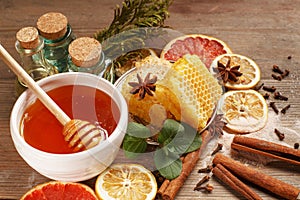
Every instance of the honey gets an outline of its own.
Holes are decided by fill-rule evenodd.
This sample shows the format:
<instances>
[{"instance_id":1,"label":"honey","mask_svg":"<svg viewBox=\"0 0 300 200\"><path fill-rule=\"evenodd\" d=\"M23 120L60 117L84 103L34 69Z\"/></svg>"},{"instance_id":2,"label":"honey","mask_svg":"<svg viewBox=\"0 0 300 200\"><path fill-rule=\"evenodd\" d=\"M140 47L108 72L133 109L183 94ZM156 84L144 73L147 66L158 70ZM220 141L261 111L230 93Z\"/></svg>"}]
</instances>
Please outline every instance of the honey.
<instances>
[{"instance_id":1,"label":"honey","mask_svg":"<svg viewBox=\"0 0 300 200\"><path fill-rule=\"evenodd\" d=\"M107 131L107 137L113 132L116 127L120 117L120 112L116 104L109 95L102 91L88 86L72 85L67 85L49 91L48 94L61 108L71 119L79 119L88 121L98 126L100 126ZM21 133L27 143L35 148L46 152L62 154L73 152L64 139L63 134L63 126L47 108L38 100L37 100L27 108L24 113L20 129L21 129Z\"/></svg>"}]
</instances>

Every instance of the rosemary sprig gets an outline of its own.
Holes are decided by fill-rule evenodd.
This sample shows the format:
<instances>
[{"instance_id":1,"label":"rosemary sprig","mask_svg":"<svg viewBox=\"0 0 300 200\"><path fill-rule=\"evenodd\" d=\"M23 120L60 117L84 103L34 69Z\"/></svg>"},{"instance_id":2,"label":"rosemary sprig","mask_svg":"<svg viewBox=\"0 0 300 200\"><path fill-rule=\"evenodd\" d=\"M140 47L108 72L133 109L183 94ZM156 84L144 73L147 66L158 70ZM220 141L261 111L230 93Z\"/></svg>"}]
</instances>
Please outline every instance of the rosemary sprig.
<instances>
[{"instance_id":1,"label":"rosemary sprig","mask_svg":"<svg viewBox=\"0 0 300 200\"><path fill-rule=\"evenodd\" d=\"M118 4L114 12L114 17L109 27L95 33L95 38L101 42L117 34L130 29L141 27L159 27L163 26L165 20L169 15L168 9L171 4L173 0L124 0L123 4L121 9Z\"/></svg>"},{"instance_id":2,"label":"rosemary sprig","mask_svg":"<svg viewBox=\"0 0 300 200\"><path fill-rule=\"evenodd\" d=\"M124 0L121 9L118 4L114 12L114 18L110 25L102 30L95 33L94 37L100 42L101 42L104 54L111 59L111 63L105 71L103 77L112 82L113 82L120 76L115 73L124 65L122 64L135 60L134 53L139 58L144 57L140 55L143 48L145 48L145 41L150 38L157 38L163 30L155 29L164 26L164 21L169 15L168 9L173 0ZM125 68L120 70L124 71Z\"/></svg>"}]
</instances>

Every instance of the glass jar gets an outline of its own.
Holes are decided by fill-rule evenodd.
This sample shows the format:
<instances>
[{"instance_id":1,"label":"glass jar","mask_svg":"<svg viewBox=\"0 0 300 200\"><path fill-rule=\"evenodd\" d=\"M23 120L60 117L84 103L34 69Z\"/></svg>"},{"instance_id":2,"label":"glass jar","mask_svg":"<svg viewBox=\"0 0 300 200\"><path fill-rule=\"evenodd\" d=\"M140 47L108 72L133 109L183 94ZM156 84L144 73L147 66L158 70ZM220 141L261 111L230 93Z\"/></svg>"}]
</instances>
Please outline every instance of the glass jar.
<instances>
[{"instance_id":1,"label":"glass jar","mask_svg":"<svg viewBox=\"0 0 300 200\"><path fill-rule=\"evenodd\" d=\"M59 72L64 72L68 71L67 65L68 55L68 47L71 42L76 38L73 32L71 27L68 23L67 17L60 13L54 12L50 12L43 15L38 19L37 23L37 27L41 36L44 38L45 45L44 50L45 57L47 61L56 67Z\"/></svg>"},{"instance_id":2,"label":"glass jar","mask_svg":"<svg viewBox=\"0 0 300 200\"><path fill-rule=\"evenodd\" d=\"M109 63L109 60L106 59L104 54L102 50L102 47L99 41L93 38L87 37L76 38L70 45L69 48L68 65L69 71L78 72L85 72L101 76L104 71L104 70Z\"/></svg>"},{"instance_id":3,"label":"glass jar","mask_svg":"<svg viewBox=\"0 0 300 200\"><path fill-rule=\"evenodd\" d=\"M44 43L43 38L39 36L38 31L35 27L24 27L17 32L16 36L17 40L15 43L15 47L20 56L21 60L21 65L30 76L36 81L48 76L55 74L57 71L55 67L47 62L44 57ZM20 84L26 87L25 83L24 83L19 79Z\"/></svg>"}]
</instances>

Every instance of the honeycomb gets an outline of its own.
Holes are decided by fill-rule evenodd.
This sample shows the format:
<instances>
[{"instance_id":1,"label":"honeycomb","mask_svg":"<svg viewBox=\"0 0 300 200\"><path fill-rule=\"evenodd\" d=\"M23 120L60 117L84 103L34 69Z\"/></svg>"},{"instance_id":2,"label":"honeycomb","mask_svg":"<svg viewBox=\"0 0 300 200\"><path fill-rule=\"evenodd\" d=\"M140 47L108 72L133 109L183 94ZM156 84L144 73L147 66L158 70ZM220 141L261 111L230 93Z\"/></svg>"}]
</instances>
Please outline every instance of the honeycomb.
<instances>
[{"instance_id":1,"label":"honeycomb","mask_svg":"<svg viewBox=\"0 0 300 200\"><path fill-rule=\"evenodd\" d=\"M197 55L186 55L172 65L168 61L152 56L148 57L142 61L135 64L136 69L126 77L122 85L122 93L127 101L129 112L140 119L146 124L150 124L156 127L160 127L165 118L172 118L187 123L198 130L202 130L206 125L208 120L211 116L216 105L222 93L222 89L218 82L208 70ZM153 94L153 96L147 95L141 101L136 93L135 95L130 94L131 87L128 87L128 82L133 81L137 81L137 73L143 78L150 72L151 76L156 75L158 79L156 86L156 90Z\"/></svg>"},{"instance_id":2,"label":"honeycomb","mask_svg":"<svg viewBox=\"0 0 300 200\"><path fill-rule=\"evenodd\" d=\"M222 92L222 88L217 81L208 70L197 55L185 55L184 57L175 62L164 78L164 84L168 86L170 90L175 93L180 102L181 108L181 120L200 130L202 130L206 126L207 122L212 115L217 102L221 96Z\"/></svg>"}]
</instances>

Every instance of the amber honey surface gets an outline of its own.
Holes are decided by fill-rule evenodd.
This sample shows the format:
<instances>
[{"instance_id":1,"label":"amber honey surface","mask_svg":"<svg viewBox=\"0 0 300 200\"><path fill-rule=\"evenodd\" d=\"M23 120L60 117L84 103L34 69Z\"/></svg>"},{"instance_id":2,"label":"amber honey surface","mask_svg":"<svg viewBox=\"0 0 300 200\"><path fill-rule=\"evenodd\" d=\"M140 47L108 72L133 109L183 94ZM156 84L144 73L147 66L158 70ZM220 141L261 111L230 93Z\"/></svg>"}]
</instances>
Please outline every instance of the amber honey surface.
<instances>
[{"instance_id":1,"label":"amber honey surface","mask_svg":"<svg viewBox=\"0 0 300 200\"><path fill-rule=\"evenodd\" d=\"M48 94L62 109L71 119L78 119L85 120L100 126L107 130L108 136L113 132L120 118L120 112L115 102L106 93L94 88L86 86L70 86L63 86L49 91ZM37 99L34 103L27 108L24 114L21 126L21 132L26 142L37 149L47 152L54 153L72 153L72 149L70 149L65 141L62 133L63 127L51 112Z\"/></svg>"}]
</instances>

